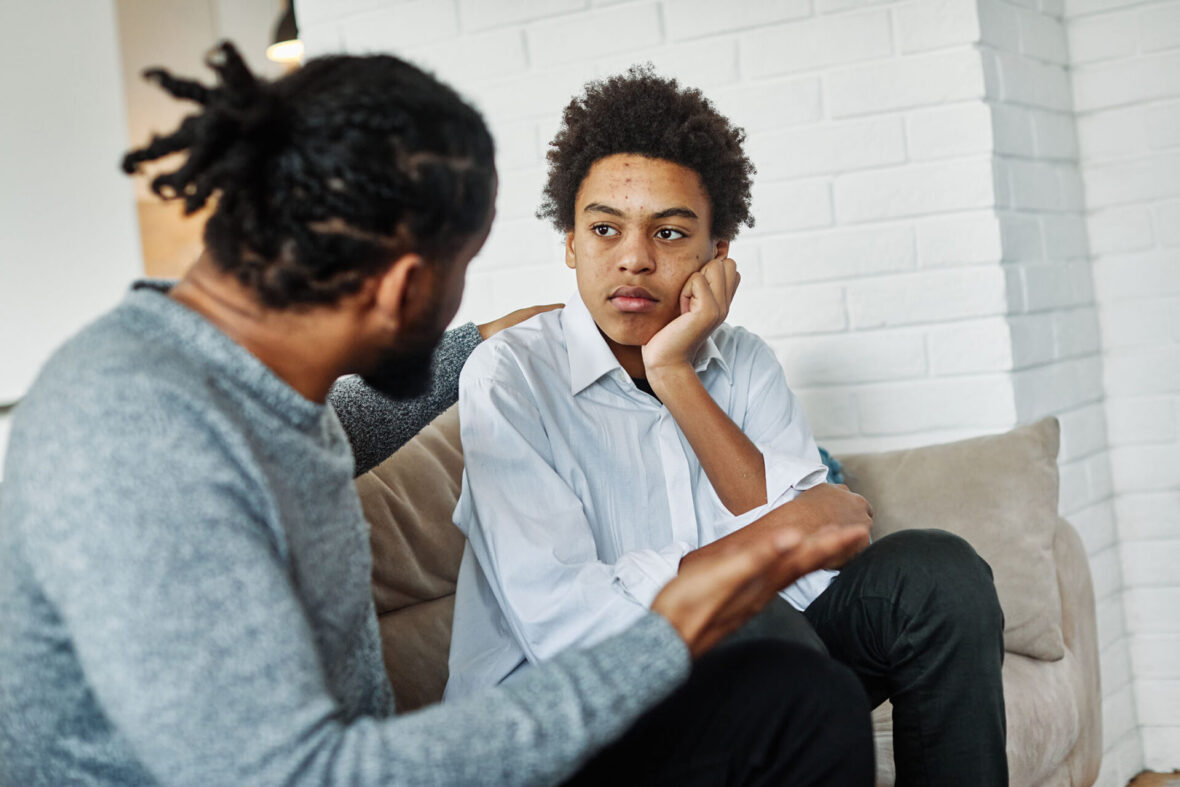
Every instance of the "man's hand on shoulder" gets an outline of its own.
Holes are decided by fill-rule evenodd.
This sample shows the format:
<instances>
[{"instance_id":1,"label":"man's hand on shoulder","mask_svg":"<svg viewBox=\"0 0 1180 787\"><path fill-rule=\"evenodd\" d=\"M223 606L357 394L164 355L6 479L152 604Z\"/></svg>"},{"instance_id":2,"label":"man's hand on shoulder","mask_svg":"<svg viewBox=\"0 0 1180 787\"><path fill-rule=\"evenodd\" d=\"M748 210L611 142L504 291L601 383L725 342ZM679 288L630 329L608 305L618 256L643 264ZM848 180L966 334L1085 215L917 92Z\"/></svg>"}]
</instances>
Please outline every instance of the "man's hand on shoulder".
<instances>
[{"instance_id":1,"label":"man's hand on shoulder","mask_svg":"<svg viewBox=\"0 0 1180 787\"><path fill-rule=\"evenodd\" d=\"M564 307L561 303L542 305L536 305L516 310L495 320L476 326L482 338L486 340L497 333L541 313Z\"/></svg>"}]
</instances>

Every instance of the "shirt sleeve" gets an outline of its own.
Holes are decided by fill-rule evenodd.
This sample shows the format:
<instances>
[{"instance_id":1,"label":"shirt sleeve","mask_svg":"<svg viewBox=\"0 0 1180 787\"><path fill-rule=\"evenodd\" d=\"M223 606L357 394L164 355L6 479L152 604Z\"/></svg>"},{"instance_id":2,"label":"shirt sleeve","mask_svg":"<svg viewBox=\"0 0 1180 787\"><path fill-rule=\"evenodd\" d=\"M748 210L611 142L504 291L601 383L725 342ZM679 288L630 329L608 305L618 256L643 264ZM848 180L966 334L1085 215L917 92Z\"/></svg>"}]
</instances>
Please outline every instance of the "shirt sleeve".
<instances>
[{"instance_id":1,"label":"shirt sleeve","mask_svg":"<svg viewBox=\"0 0 1180 787\"><path fill-rule=\"evenodd\" d=\"M764 456L767 503L737 516L728 512L718 497L713 503L718 516L712 525L718 539L737 531L798 496L802 492L826 481L827 469L821 459L813 436L797 398L787 385L784 372L772 350L758 337L743 330L738 360L734 364L734 375L744 375L737 385L746 389L744 416L738 425ZM804 609L827 585L836 572L821 570L805 576L782 592L783 597L799 609Z\"/></svg>"},{"instance_id":2,"label":"shirt sleeve","mask_svg":"<svg viewBox=\"0 0 1180 787\"><path fill-rule=\"evenodd\" d=\"M15 476L12 494L18 493L23 549L42 592L67 632L95 702L152 777L162 784L550 784L566 778L598 748L623 732L642 712L665 696L688 672L688 654L671 626L654 613L633 617L635 625L592 650L572 652L514 682L453 705L437 706L397 718L351 717L329 691L307 616L283 557L281 539L267 524L266 490L234 461L234 455L211 427L149 417L127 404L102 407L101 433L78 417L63 416L53 424L74 438L37 451ZM152 461L145 463L139 435L152 435Z\"/></svg>"},{"instance_id":3,"label":"shirt sleeve","mask_svg":"<svg viewBox=\"0 0 1180 787\"><path fill-rule=\"evenodd\" d=\"M352 445L355 463L354 473L358 476L379 464L418 433L436 417L456 402L458 395L458 379L464 364L481 339L478 329L474 324L468 323L446 332L435 351L429 388L420 396L403 400L392 399L371 388L357 375L343 377L335 383L329 394L329 402L336 411Z\"/></svg>"},{"instance_id":4,"label":"shirt sleeve","mask_svg":"<svg viewBox=\"0 0 1180 787\"><path fill-rule=\"evenodd\" d=\"M783 502L826 480L827 470L821 459L813 436L797 398L787 385L783 370L774 354L762 340L746 333L750 353L747 404L743 421L739 426L763 454L766 470L767 498L769 502Z\"/></svg>"},{"instance_id":5,"label":"shirt sleeve","mask_svg":"<svg viewBox=\"0 0 1180 787\"><path fill-rule=\"evenodd\" d=\"M543 420L523 381L506 380L503 369L492 375L473 362L461 380L460 417L465 464L463 487L454 522L467 535L471 549L515 639L531 662L547 660L570 646L589 646L623 629L642 617L660 589L675 576L681 559L690 545L676 542L659 549L643 549L625 553L612 563L599 559L594 533L578 495L556 471Z\"/></svg>"}]
</instances>

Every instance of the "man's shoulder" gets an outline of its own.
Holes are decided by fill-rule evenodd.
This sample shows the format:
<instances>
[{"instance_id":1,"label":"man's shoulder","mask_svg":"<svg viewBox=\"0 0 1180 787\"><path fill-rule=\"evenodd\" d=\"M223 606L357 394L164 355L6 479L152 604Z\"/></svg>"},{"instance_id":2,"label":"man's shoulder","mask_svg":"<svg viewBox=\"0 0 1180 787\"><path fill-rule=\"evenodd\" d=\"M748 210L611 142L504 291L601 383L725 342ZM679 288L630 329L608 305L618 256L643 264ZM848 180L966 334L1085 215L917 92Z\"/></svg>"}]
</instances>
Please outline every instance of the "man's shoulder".
<instances>
[{"instance_id":1,"label":"man's shoulder","mask_svg":"<svg viewBox=\"0 0 1180 787\"><path fill-rule=\"evenodd\" d=\"M125 403L129 397L169 391L191 392L204 375L186 354L178 352L174 344L157 335L149 335L137 330L127 322L118 308L89 325L69 339L50 356L30 390L28 399L86 401L96 405Z\"/></svg>"},{"instance_id":2,"label":"man's shoulder","mask_svg":"<svg viewBox=\"0 0 1180 787\"><path fill-rule=\"evenodd\" d=\"M199 435L207 431L211 381L208 374L161 337L145 334L124 322L117 308L80 331L52 354L14 413L9 458L17 461L19 453L59 460L62 453L110 452L125 444L138 445L149 439Z\"/></svg>"}]
</instances>

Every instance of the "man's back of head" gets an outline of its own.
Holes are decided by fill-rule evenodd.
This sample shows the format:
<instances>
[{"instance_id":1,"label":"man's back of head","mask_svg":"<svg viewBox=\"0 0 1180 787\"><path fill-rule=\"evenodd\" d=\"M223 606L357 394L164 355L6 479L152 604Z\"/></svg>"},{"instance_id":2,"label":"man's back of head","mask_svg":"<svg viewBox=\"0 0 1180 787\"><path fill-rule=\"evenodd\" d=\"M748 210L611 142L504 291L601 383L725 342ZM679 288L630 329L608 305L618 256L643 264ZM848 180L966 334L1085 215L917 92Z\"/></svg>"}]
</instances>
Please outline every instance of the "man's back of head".
<instances>
[{"instance_id":1,"label":"man's back of head","mask_svg":"<svg viewBox=\"0 0 1180 787\"><path fill-rule=\"evenodd\" d=\"M144 74L171 94L201 106L177 130L125 155L122 168L132 174L144 163L181 150L188 156L181 168L152 178L151 189L162 198L183 200L186 213L193 213L213 198L217 205L205 228L205 244L216 264L256 292L261 303L272 308L330 303L359 289L362 281L402 253L415 250L431 260L446 260L487 222L495 195L494 145L481 116L448 87L408 63L390 55L321 57L271 83L254 77L232 44L223 43L211 51L206 61L219 77L214 88L152 68Z\"/></svg>"}]
</instances>

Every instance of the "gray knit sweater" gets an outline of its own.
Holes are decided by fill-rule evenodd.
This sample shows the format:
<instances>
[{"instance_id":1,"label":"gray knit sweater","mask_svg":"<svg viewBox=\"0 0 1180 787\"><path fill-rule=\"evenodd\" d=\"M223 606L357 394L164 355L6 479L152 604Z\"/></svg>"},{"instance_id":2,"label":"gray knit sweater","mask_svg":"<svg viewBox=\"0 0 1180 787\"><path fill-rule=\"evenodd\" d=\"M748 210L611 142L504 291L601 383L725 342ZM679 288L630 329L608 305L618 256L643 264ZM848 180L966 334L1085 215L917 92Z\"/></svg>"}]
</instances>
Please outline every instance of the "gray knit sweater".
<instances>
[{"instance_id":1,"label":"gray knit sweater","mask_svg":"<svg viewBox=\"0 0 1180 787\"><path fill-rule=\"evenodd\" d=\"M493 784L558 782L675 686L688 672L688 656L672 628L656 614L594 649L571 652L471 701L394 717L370 592L369 536L352 480L455 400L458 371L479 336L470 324L449 333L440 347L433 391L412 403L392 404L354 380L336 386L331 407L307 401L206 320L155 289L140 289L57 351L14 416L0 505L0 785Z\"/></svg>"}]
</instances>

